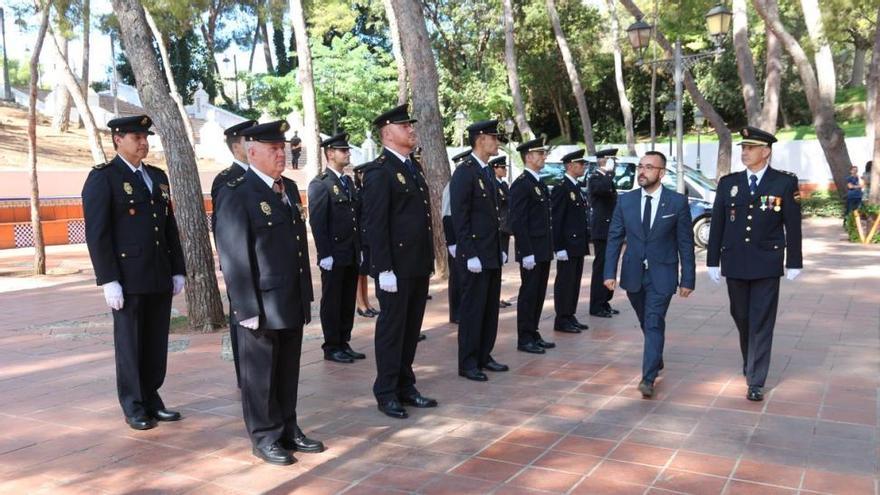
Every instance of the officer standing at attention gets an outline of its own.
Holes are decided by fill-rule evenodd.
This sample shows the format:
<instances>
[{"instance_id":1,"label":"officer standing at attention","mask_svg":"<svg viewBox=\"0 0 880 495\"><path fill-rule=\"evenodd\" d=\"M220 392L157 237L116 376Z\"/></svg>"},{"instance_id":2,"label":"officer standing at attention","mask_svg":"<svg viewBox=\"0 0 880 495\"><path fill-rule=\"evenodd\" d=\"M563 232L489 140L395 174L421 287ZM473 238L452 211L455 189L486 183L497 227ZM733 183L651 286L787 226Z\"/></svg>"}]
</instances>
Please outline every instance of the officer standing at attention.
<instances>
[{"instance_id":1,"label":"officer standing at attention","mask_svg":"<svg viewBox=\"0 0 880 495\"><path fill-rule=\"evenodd\" d=\"M544 341L538 331L540 317L545 299L551 259L553 259L553 243L550 194L549 190L537 174L543 169L547 153L543 138L538 138L526 142L517 147L525 165L525 170L512 184L510 190L510 204L511 228L515 237L516 260L521 264L520 270L521 284L518 295L517 310L518 350L536 354L544 354L546 349L555 348L555 343Z\"/></svg>"},{"instance_id":2,"label":"officer standing at attention","mask_svg":"<svg viewBox=\"0 0 880 495\"><path fill-rule=\"evenodd\" d=\"M378 282L377 296L380 302L380 311L375 328L375 346L377 374L373 389L380 411L391 417L403 419L409 416L403 404L419 408L436 407L438 401L421 395L415 386L416 380L412 368L421 329L434 260L429 191L420 165L408 157L416 145L415 120L408 115L408 106L404 104L380 115L373 122L380 132L383 151L375 160L364 165L362 199L366 238L370 251L370 273Z\"/></svg>"},{"instance_id":3,"label":"officer standing at attention","mask_svg":"<svg viewBox=\"0 0 880 495\"><path fill-rule=\"evenodd\" d=\"M598 168L588 179L588 189L590 208L590 235L594 249L594 258L592 266L589 311L591 316L609 318L619 313L619 310L613 309L609 304L614 292L605 287L603 277L608 231L618 195L614 181L615 163L612 157L617 155L617 149L607 149L596 152Z\"/></svg>"},{"instance_id":4,"label":"officer standing at attention","mask_svg":"<svg viewBox=\"0 0 880 495\"><path fill-rule=\"evenodd\" d=\"M298 188L295 182L281 175L285 168L287 143L284 134L290 127L284 120L254 126L242 131L250 167L244 175L227 184L227 189L221 193L223 206L218 213L216 239L230 300L230 311L241 328L238 333L241 364L241 392L244 422L253 445L253 454L268 463L286 465L296 462L290 452L320 452L324 450L323 443L307 438L297 424L296 407L303 326L311 320L310 308L312 292L305 222L302 217Z\"/></svg>"},{"instance_id":5,"label":"officer standing at attention","mask_svg":"<svg viewBox=\"0 0 880 495\"><path fill-rule=\"evenodd\" d=\"M309 220L321 270L322 292L320 308L320 318L325 341L322 346L325 360L351 364L356 359L365 359L365 355L355 351L349 345L353 326L360 256L359 230L355 197L356 191L352 180L344 174L344 168L350 164L350 147L347 141L348 134L340 133L321 142L327 165L326 170L311 182L308 189L309 209Z\"/></svg>"},{"instance_id":6,"label":"officer standing at attention","mask_svg":"<svg viewBox=\"0 0 880 495\"><path fill-rule=\"evenodd\" d=\"M579 333L583 330L587 330L588 326L578 321L575 315L579 297L584 258L589 253L588 210L586 199L577 181L584 174L585 168L584 149L565 154L562 158L565 173L561 183L554 188L551 195L554 246L556 250L557 266L554 288L554 304L556 313L553 330L568 333Z\"/></svg>"},{"instance_id":7,"label":"officer standing at attention","mask_svg":"<svg viewBox=\"0 0 880 495\"><path fill-rule=\"evenodd\" d=\"M509 371L509 367L495 361L491 356L497 334L502 263L506 262L506 255L502 250L500 238L500 213L498 209L495 173L488 163L491 156L497 155L500 141L504 137L499 133L497 119L473 123L467 128L469 143L474 151L455 170L450 183L450 195L452 219L457 241L456 260L461 274L462 287L458 333L458 375L473 381L487 381L488 377L482 370L497 372Z\"/></svg>"},{"instance_id":8,"label":"officer standing at attention","mask_svg":"<svg viewBox=\"0 0 880 495\"><path fill-rule=\"evenodd\" d=\"M442 194L441 205L443 230L448 253L447 260L447 264L449 272L448 283L449 315L450 323L459 324L459 309L461 294L461 276L455 261L456 248L457 248L454 228L452 222L452 218L449 189L451 184L447 183ZM468 157L471 153L471 149L469 148L464 151L452 157L451 160L454 166L458 166L464 158Z\"/></svg>"},{"instance_id":9,"label":"officer standing at attention","mask_svg":"<svg viewBox=\"0 0 880 495\"><path fill-rule=\"evenodd\" d=\"M110 120L108 125L117 155L111 162L95 165L87 177L82 192L87 245L98 285L102 286L106 302L112 310L114 326L114 343L118 397L128 425L137 431L156 427L156 421L176 421L182 418L178 412L167 410L158 392L166 375L168 337L172 297L183 291L185 276L184 258L171 203L168 177L162 169L142 163L149 150L148 137L152 123L149 117L143 115Z\"/></svg>"},{"instance_id":10,"label":"officer standing at attention","mask_svg":"<svg viewBox=\"0 0 880 495\"><path fill-rule=\"evenodd\" d=\"M793 174L770 167L772 144L778 140L771 134L755 127L747 127L741 130L742 161L747 170L729 174L720 179L713 207L709 243L707 249L707 263L710 279L719 284L722 276L726 276L731 314L738 329L743 360L743 373L748 383L747 400L763 401L763 389L769 369L773 334L777 314L780 280L786 267L786 279L794 281L803 268L800 196L797 177Z\"/></svg>"},{"instance_id":11,"label":"officer standing at attention","mask_svg":"<svg viewBox=\"0 0 880 495\"><path fill-rule=\"evenodd\" d=\"M507 175L507 156L500 156L489 160L489 166L493 168L497 186L498 206L500 217L500 235L502 252L508 257L510 240L512 232L510 228L509 217L509 198L510 192L509 187L505 179ZM503 299L499 299L499 308L509 307L513 304Z\"/></svg>"},{"instance_id":12,"label":"officer standing at attention","mask_svg":"<svg viewBox=\"0 0 880 495\"><path fill-rule=\"evenodd\" d=\"M226 139L226 144L233 156L233 164L220 172L213 180L211 189L212 207L212 232L216 232L216 219L220 201L219 194L225 187L227 183L243 175L248 168L246 152L244 148L244 140L241 135L241 131L257 124L255 120L248 120L227 128L224 132ZM237 337L237 326L234 319L230 313L229 322L230 340L237 383L240 389L240 364Z\"/></svg>"}]
</instances>

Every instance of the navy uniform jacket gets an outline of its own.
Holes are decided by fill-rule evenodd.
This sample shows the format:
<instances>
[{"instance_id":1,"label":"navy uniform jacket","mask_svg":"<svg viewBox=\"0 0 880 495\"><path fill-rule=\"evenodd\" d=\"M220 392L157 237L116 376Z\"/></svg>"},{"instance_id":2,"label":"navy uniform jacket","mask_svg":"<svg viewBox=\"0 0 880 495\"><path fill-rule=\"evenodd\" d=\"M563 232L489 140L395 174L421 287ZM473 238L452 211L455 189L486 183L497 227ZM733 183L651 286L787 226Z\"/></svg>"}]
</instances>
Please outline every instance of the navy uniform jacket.
<instances>
[{"instance_id":1,"label":"navy uniform jacket","mask_svg":"<svg viewBox=\"0 0 880 495\"><path fill-rule=\"evenodd\" d=\"M488 179L475 157L471 155L456 168L450 183L450 202L453 226L457 242L456 257L462 264L472 257L478 257L484 269L497 269L501 267L500 218L497 203L497 196L494 172L491 168L487 169L493 175Z\"/></svg>"},{"instance_id":2,"label":"navy uniform jacket","mask_svg":"<svg viewBox=\"0 0 880 495\"><path fill-rule=\"evenodd\" d=\"M537 179L528 171L524 171L513 183L510 189L510 224L515 238L516 260L520 261L527 256L534 255L536 262L547 262L553 259L553 243L550 194L545 184Z\"/></svg>"},{"instance_id":3,"label":"navy uniform jacket","mask_svg":"<svg viewBox=\"0 0 880 495\"><path fill-rule=\"evenodd\" d=\"M220 193L226 186L226 184L242 176L246 170L235 162L231 166L224 169L216 175L211 185L212 214L211 221L212 231L216 231L216 218L220 200Z\"/></svg>"},{"instance_id":4,"label":"navy uniform jacket","mask_svg":"<svg viewBox=\"0 0 880 495\"><path fill-rule=\"evenodd\" d=\"M260 328L272 330L283 329L296 329L311 320L310 304L313 298L305 222L302 217L298 188L294 181L284 178L285 190L291 206L287 206L269 186L252 170L248 170L243 176L229 183L223 193L223 207L218 213L216 239L230 302L230 311L236 322L256 316L260 316Z\"/></svg>"},{"instance_id":5,"label":"navy uniform jacket","mask_svg":"<svg viewBox=\"0 0 880 495\"><path fill-rule=\"evenodd\" d=\"M588 222L588 207L580 188L572 183L567 177L563 177L561 183L553 189L551 195L554 247L556 251L565 250L570 258L586 256L589 252L588 243L589 239Z\"/></svg>"},{"instance_id":6,"label":"navy uniform jacket","mask_svg":"<svg viewBox=\"0 0 880 495\"><path fill-rule=\"evenodd\" d=\"M611 175L596 172L589 177L588 181L589 201L591 209L590 218L590 235L592 239L600 240L604 240L608 238L608 231L612 216L618 197L615 184Z\"/></svg>"},{"instance_id":7,"label":"navy uniform jacket","mask_svg":"<svg viewBox=\"0 0 880 495\"><path fill-rule=\"evenodd\" d=\"M357 265L359 261L360 243L359 244L358 210L355 198L357 194L352 181L347 179L349 193L333 171L327 170L322 174L313 179L308 187L309 213L309 222L316 247L318 260L332 256L334 261L334 266L346 266Z\"/></svg>"},{"instance_id":8,"label":"navy uniform jacket","mask_svg":"<svg viewBox=\"0 0 880 495\"><path fill-rule=\"evenodd\" d=\"M509 249L509 240L512 233L509 217L510 216L509 205L510 189L508 184L503 181L499 182L496 178L496 184L498 195L498 207L500 215L500 223L502 250L503 252L507 253Z\"/></svg>"},{"instance_id":9,"label":"navy uniform jacket","mask_svg":"<svg viewBox=\"0 0 880 495\"><path fill-rule=\"evenodd\" d=\"M118 280L126 294L142 294L172 292L172 275L185 274L184 258L170 199L168 178L164 171L151 165L142 164L142 170L149 175L154 190L150 193L125 162L117 155L111 162L95 166L86 179L82 192L87 244L98 286Z\"/></svg>"},{"instance_id":10,"label":"navy uniform jacket","mask_svg":"<svg viewBox=\"0 0 880 495\"><path fill-rule=\"evenodd\" d=\"M426 277L433 272L434 260L429 191L420 165L413 159L418 175L413 176L396 156L386 149L373 161L363 165L363 188L361 197L363 212L365 239L370 251L370 275L376 278L382 271L393 271L398 278Z\"/></svg>"},{"instance_id":11,"label":"navy uniform jacket","mask_svg":"<svg viewBox=\"0 0 880 495\"><path fill-rule=\"evenodd\" d=\"M802 244L800 199L797 177L793 174L767 167L754 196L750 195L746 171L728 174L719 181L712 213L709 243L707 249L707 266L721 266L723 276L730 278L750 280L783 276L783 260L786 268L802 268Z\"/></svg>"}]
</instances>

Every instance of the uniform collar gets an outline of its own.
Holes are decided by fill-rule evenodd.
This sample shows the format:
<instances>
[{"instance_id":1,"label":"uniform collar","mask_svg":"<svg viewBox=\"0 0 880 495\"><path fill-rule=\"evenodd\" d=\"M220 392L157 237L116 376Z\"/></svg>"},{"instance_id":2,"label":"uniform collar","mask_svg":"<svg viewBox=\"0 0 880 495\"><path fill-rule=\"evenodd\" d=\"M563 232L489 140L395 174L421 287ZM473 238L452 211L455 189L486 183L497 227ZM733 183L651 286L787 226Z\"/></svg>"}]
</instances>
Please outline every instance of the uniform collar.
<instances>
[{"instance_id":1,"label":"uniform collar","mask_svg":"<svg viewBox=\"0 0 880 495\"><path fill-rule=\"evenodd\" d=\"M248 163L243 162L236 159L233 159L233 163L241 167L242 169L246 171L250 168Z\"/></svg>"},{"instance_id":2,"label":"uniform collar","mask_svg":"<svg viewBox=\"0 0 880 495\"><path fill-rule=\"evenodd\" d=\"M333 173L337 178L341 180L343 175L343 174L338 172L334 169L328 166L326 169L327 170Z\"/></svg>"},{"instance_id":3,"label":"uniform collar","mask_svg":"<svg viewBox=\"0 0 880 495\"><path fill-rule=\"evenodd\" d=\"M524 168L525 171L529 173L534 177L536 181L541 182L540 177L537 172L534 171L528 168Z\"/></svg>"},{"instance_id":4,"label":"uniform collar","mask_svg":"<svg viewBox=\"0 0 880 495\"><path fill-rule=\"evenodd\" d=\"M757 172L753 172L746 168L747 182L751 180L750 177L753 175L757 177L757 183L761 182L763 176L769 167L769 163L766 163L762 169Z\"/></svg>"},{"instance_id":5,"label":"uniform collar","mask_svg":"<svg viewBox=\"0 0 880 495\"><path fill-rule=\"evenodd\" d=\"M570 176L569 174L565 173L565 177L576 187L578 186L576 179Z\"/></svg>"},{"instance_id":6,"label":"uniform collar","mask_svg":"<svg viewBox=\"0 0 880 495\"><path fill-rule=\"evenodd\" d=\"M141 162L140 166L136 167L126 160L121 154L117 154L118 157L130 168L133 173L136 173L139 169L143 167L143 163Z\"/></svg>"},{"instance_id":7,"label":"uniform collar","mask_svg":"<svg viewBox=\"0 0 880 495\"><path fill-rule=\"evenodd\" d=\"M485 169L488 165L479 158L475 153L471 153L471 155L476 161L479 165L480 165L481 169Z\"/></svg>"},{"instance_id":8,"label":"uniform collar","mask_svg":"<svg viewBox=\"0 0 880 495\"><path fill-rule=\"evenodd\" d=\"M409 158L399 153L391 148L386 146L384 149L391 153L393 155L400 160L401 163L405 163Z\"/></svg>"},{"instance_id":9,"label":"uniform collar","mask_svg":"<svg viewBox=\"0 0 880 495\"><path fill-rule=\"evenodd\" d=\"M265 174L259 170L255 167L250 167L250 170L254 172L260 179L264 181L266 185L270 188L272 188L276 180Z\"/></svg>"}]
</instances>

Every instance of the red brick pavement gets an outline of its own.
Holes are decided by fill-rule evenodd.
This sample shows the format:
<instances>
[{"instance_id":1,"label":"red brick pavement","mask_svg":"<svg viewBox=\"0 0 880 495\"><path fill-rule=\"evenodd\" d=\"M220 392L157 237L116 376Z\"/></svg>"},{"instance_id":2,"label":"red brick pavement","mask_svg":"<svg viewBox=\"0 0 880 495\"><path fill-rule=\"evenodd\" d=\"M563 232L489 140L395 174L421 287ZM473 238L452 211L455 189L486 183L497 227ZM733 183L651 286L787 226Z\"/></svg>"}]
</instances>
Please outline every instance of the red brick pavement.
<instances>
[{"instance_id":1,"label":"red brick pavement","mask_svg":"<svg viewBox=\"0 0 880 495\"><path fill-rule=\"evenodd\" d=\"M806 226L806 271L796 283L783 282L770 382L764 403L746 402L735 329L728 313L725 287L712 284L700 268L696 293L687 300L675 298L670 309L664 369L655 400L642 400L635 388L639 378L642 337L623 293L612 302L623 314L610 320L586 317L589 276L585 275L580 316L592 328L580 336L552 332L552 287L545 307L542 334L560 345L543 357L515 352L515 308L503 309L495 357L513 368L509 373L492 374L488 383L472 383L456 376L456 328L446 322L445 282L435 280L424 327L429 338L420 345L417 364L420 391L441 401L438 409L412 410L410 420L398 421L379 414L372 399L373 359L347 366L323 361L319 324L306 327L298 413L303 429L329 446L325 454L301 454L291 467L269 466L251 457L230 362L220 360L221 335L173 335L168 377L162 391L166 403L182 410L186 419L140 433L124 425L115 396L113 355L108 316L81 245L49 250L50 267L60 272L86 271L36 279L0 278L0 493L347 493L391 493L754 494L797 493L878 494L878 388L880 376L880 250L842 243L836 221L810 221ZM353 346L372 355L373 320L357 318ZM0 252L0 275L28 267L25 251ZM507 266L503 293L513 299L518 285L515 268Z\"/></svg>"}]
</instances>

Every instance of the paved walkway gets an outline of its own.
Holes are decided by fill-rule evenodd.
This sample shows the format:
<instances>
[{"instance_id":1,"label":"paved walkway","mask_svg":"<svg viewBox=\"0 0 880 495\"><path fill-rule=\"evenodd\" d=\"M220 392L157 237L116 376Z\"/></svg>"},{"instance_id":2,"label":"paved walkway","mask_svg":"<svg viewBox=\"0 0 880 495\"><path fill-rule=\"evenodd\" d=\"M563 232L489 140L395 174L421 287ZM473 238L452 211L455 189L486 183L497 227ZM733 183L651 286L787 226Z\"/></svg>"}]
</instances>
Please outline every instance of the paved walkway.
<instances>
[{"instance_id":1,"label":"paved walkway","mask_svg":"<svg viewBox=\"0 0 880 495\"><path fill-rule=\"evenodd\" d=\"M0 252L0 493L342 493L375 493L776 494L813 493L878 494L880 451L878 444L878 391L880 372L880 250L842 243L837 221L810 221L805 227L805 272L796 283L783 282L767 400L761 403L746 402L735 327L728 313L725 287L711 284L701 266L696 293L688 300L675 298L670 309L664 370L655 400L642 400L635 388L639 378L642 336L623 293L611 301L623 314L610 320L585 317L589 278L585 276L580 316L592 329L579 336L552 332L552 298L548 298L541 332L559 346L540 357L515 351L515 308L503 309L495 358L513 368L509 373L491 375L488 383L469 382L456 375L456 328L446 322L445 282L435 281L424 327L429 338L420 345L416 365L420 391L441 401L439 409L413 410L409 420L395 420L379 414L370 393L374 370L371 340L374 320L357 318L352 345L369 354L367 361L345 366L322 361L319 324L306 327L298 411L303 429L329 446L325 454L297 456L299 463L289 467L269 466L253 458L244 432L231 363L220 358L222 334L173 335L168 376L162 391L166 403L184 412L185 420L140 433L125 426L115 396L113 352L109 321L99 290L94 287L83 246L64 246L49 250L50 266L58 275L36 279L15 278L29 263L27 251ZM514 266L505 271L504 296L514 298L518 282Z\"/></svg>"}]
</instances>

